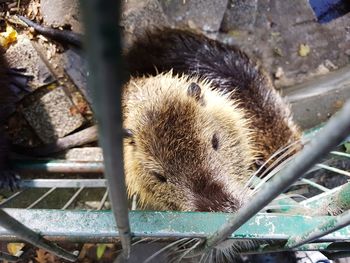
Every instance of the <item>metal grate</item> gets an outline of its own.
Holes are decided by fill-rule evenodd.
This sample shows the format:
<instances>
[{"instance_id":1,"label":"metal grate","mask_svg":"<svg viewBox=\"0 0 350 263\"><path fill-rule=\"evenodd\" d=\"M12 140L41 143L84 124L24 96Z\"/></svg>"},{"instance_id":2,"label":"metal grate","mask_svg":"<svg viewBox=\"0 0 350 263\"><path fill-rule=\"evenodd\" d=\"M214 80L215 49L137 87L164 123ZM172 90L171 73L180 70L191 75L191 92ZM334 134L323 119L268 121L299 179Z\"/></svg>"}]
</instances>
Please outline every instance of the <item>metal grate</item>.
<instances>
[{"instance_id":1,"label":"metal grate","mask_svg":"<svg viewBox=\"0 0 350 263\"><path fill-rule=\"evenodd\" d=\"M76 260L76 255L57 246L51 241L112 242L120 239L123 249L123 257L128 258L131 252L131 239L146 238L159 239L170 238L175 241L156 253L160 253L174 245L191 244L191 248L180 257L190 257L207 252L227 238L235 240L239 239L279 241L271 245L266 245L242 252L259 253L269 251L300 250L349 251L348 241L350 234L350 212L346 211L350 203L350 185L346 184L332 189L324 186L308 178L297 181L305 173L325 170L348 176L349 172L321 161L325 156L345 139L350 133L350 120L348 116L350 109L350 100L344 107L311 141L296 157L292 159L259 189L251 202L233 215L221 213L169 212L127 211L131 204L127 202L122 161L122 132L120 106L120 90L122 83L122 68L120 57L119 33L114 25L118 17L118 1L81 1L85 16L87 33L87 49L90 55L91 74L90 85L95 88L95 111L99 123L101 143L103 149L106 179L42 179L26 180L21 183L22 190L9 195L0 204L0 240L23 240L71 261ZM17 162L17 168L22 170L70 173L100 173L104 171L103 163L79 163L60 161L27 161ZM99 191L95 211L78 209L72 209L83 194L91 191ZM305 185L319 192L312 197L303 197L298 194L281 194L289 187L298 187ZM66 197L58 207L50 207L49 197L67 191ZM33 198L22 207L16 207L16 201L23 197L28 197L28 191L33 191ZM332 151L332 156L349 162L349 155L340 151ZM110 198L112 211L100 211L107 203L107 193ZM19 259L0 252L0 258L11 260ZM317 209L321 204L328 209L324 210ZM106 185L114 186L107 190Z\"/></svg>"}]
</instances>

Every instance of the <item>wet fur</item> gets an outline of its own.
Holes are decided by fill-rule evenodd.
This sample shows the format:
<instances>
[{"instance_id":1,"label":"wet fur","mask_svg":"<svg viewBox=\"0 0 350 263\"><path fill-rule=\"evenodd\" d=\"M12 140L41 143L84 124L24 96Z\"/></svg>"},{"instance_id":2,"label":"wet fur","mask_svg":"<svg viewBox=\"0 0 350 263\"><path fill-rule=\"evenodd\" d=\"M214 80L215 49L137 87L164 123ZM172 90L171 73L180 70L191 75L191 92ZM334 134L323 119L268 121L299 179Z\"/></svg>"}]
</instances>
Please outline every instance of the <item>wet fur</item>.
<instances>
[{"instance_id":1,"label":"wet fur","mask_svg":"<svg viewBox=\"0 0 350 263\"><path fill-rule=\"evenodd\" d=\"M243 204L244 184L251 173L251 165L254 159L254 152L251 133L249 126L249 119L244 111L238 107L238 103L230 99L230 94L223 94L212 89L210 82L184 76L175 76L171 72L151 77L132 78L126 85L123 96L124 126L132 132L133 136L125 139L124 152L126 179L130 196L138 193L141 205L150 205L154 208L163 210L212 211L235 211ZM201 88L201 96L197 98L189 94L189 87L194 84ZM212 141L216 136L218 141L217 150L213 149Z\"/></svg>"},{"instance_id":2,"label":"wet fur","mask_svg":"<svg viewBox=\"0 0 350 263\"><path fill-rule=\"evenodd\" d=\"M126 61L131 77L130 81L125 85L123 98L124 126L132 135L125 139L124 150L124 158L126 177L129 195L139 195L141 206L165 210L235 212L252 197L250 189L245 185L252 174L252 170L268 160L277 151L300 140L301 134L299 128L294 124L289 107L274 88L269 78L257 63L236 47L226 45L188 31L168 29L149 33L143 38L138 40L125 54ZM237 262L241 250L257 248L261 243L235 241L230 247L213 249L201 256L200 262ZM296 145L285 157L283 151L270 161L282 156L281 162L299 149ZM217 142L220 147L227 147L216 153L212 149ZM209 137L216 133L220 135L218 140ZM221 123L226 123L228 127L223 127ZM228 136L222 137L222 132ZM176 243L174 247L180 248Z\"/></svg>"},{"instance_id":3,"label":"wet fur","mask_svg":"<svg viewBox=\"0 0 350 263\"><path fill-rule=\"evenodd\" d=\"M128 69L132 77L124 89L124 127L134 134L125 144L125 156L126 178L130 194L139 194L142 205L150 204L158 209L207 211L235 211L242 205L241 201L248 189L239 186L242 181L247 182L251 174L249 168L254 168L252 160L259 164L268 160L276 151L300 139L300 130L293 122L290 109L274 88L268 77L257 64L236 47L223 44L192 32L173 29L166 29L146 34L144 38L138 40L125 54ZM213 138L215 133L227 132L227 136L219 139L219 144L228 147L217 153L211 151L210 139L208 133L201 133L209 127ZM226 173L235 178L232 182L226 179ZM223 128L222 123L226 123L227 127ZM203 157L203 153L211 157ZM224 209L231 205L232 209ZM194 186L189 187L186 183Z\"/></svg>"},{"instance_id":4,"label":"wet fur","mask_svg":"<svg viewBox=\"0 0 350 263\"><path fill-rule=\"evenodd\" d=\"M132 75L156 74L172 70L174 74L183 74L194 76L211 81L213 88L224 93L235 91L231 98L240 101L242 107L248 113L251 120L250 127L255 131L254 142L260 153L259 160L264 161L280 148L300 138L299 128L293 122L289 108L274 88L269 78L257 63L236 47L223 44L200 35L187 31L172 29L165 29L145 34L144 38L138 40L126 54L126 60L128 68Z\"/></svg>"}]
</instances>

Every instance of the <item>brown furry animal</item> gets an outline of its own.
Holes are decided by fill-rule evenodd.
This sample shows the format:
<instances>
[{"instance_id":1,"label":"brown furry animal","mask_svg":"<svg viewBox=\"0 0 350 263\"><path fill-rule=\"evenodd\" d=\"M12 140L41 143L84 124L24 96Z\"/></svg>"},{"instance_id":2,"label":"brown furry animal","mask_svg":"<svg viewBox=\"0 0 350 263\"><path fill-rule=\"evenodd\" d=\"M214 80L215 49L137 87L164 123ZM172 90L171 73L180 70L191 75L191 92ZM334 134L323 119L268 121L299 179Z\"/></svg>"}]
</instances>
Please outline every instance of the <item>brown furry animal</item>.
<instances>
[{"instance_id":1,"label":"brown furry animal","mask_svg":"<svg viewBox=\"0 0 350 263\"><path fill-rule=\"evenodd\" d=\"M125 55L132 78L124 87L123 103L124 111L124 127L130 132L124 146L126 175L129 194L138 194L142 205L163 210L206 211L236 211L247 198L248 189L244 186L252 174L253 162L259 163L265 161L280 148L300 139L300 131L292 120L290 110L273 87L269 79L254 62L238 49L186 31L167 29L159 32L151 33L144 39L140 39Z\"/></svg>"},{"instance_id":2,"label":"brown furry animal","mask_svg":"<svg viewBox=\"0 0 350 263\"><path fill-rule=\"evenodd\" d=\"M150 204L158 209L167 210L234 211L243 203L244 189L244 184L251 173L251 165L254 159L253 143L248 120L245 113L230 97L212 89L210 83L193 78L173 76L171 72L153 77L135 78L128 83L123 97L124 117L124 125L131 131L132 136L125 141L125 166L127 183L130 194L139 194L141 204Z\"/></svg>"},{"instance_id":3,"label":"brown furry animal","mask_svg":"<svg viewBox=\"0 0 350 263\"><path fill-rule=\"evenodd\" d=\"M256 160L258 164L266 160L280 148L300 139L300 130L293 122L290 109L274 88L269 78L259 65L239 49L188 31L173 29L166 29L149 33L142 39L138 40L126 54L126 59L129 70L133 76L154 75L172 70L174 74L185 74L189 76L211 81L212 88L225 93L233 92L230 99L240 102L242 108L246 110L251 120L250 128L255 131L254 144L259 150L259 155Z\"/></svg>"}]
</instances>

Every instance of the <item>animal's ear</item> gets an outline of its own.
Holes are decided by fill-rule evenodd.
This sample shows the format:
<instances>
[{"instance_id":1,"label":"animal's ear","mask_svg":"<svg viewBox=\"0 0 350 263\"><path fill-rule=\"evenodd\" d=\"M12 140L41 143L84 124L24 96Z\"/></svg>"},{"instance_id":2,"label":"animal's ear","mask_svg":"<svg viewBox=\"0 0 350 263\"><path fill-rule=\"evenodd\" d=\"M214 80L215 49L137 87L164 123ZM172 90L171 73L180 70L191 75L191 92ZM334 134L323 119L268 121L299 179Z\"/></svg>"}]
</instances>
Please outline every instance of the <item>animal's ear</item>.
<instances>
[{"instance_id":1,"label":"animal's ear","mask_svg":"<svg viewBox=\"0 0 350 263\"><path fill-rule=\"evenodd\" d=\"M123 138L129 138L133 137L133 133L131 129L129 129L123 128Z\"/></svg>"},{"instance_id":2,"label":"animal's ear","mask_svg":"<svg viewBox=\"0 0 350 263\"><path fill-rule=\"evenodd\" d=\"M187 90L187 95L194 98L196 101L200 101L201 97L201 89L199 85L193 82L189 85L189 86Z\"/></svg>"}]
</instances>

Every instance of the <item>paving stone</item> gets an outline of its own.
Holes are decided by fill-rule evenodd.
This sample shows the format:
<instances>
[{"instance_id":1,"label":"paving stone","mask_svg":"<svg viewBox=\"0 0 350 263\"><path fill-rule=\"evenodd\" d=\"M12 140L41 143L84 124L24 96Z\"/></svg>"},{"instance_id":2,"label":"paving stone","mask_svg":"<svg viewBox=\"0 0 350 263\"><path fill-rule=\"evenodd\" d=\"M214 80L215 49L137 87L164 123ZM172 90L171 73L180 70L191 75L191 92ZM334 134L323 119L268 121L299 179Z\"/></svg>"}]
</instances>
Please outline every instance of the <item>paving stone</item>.
<instances>
[{"instance_id":1,"label":"paving stone","mask_svg":"<svg viewBox=\"0 0 350 263\"><path fill-rule=\"evenodd\" d=\"M164 13L160 4L157 0L145 0L141 1L137 0L128 0L123 3L122 7L121 26L123 27L124 37L123 41L125 46L126 47L130 46L135 38L144 35L145 29L149 30L156 27L166 27L170 26L168 19Z\"/></svg>"},{"instance_id":2,"label":"paving stone","mask_svg":"<svg viewBox=\"0 0 350 263\"><path fill-rule=\"evenodd\" d=\"M52 73L40 56L30 40L24 35L19 35L16 43L8 48L5 55L8 61L10 67L17 68L22 68L26 69L25 74L35 77L29 82L29 86L33 89L52 83L55 79Z\"/></svg>"},{"instance_id":3,"label":"paving stone","mask_svg":"<svg viewBox=\"0 0 350 263\"><path fill-rule=\"evenodd\" d=\"M304 129L308 129L328 120L331 116L341 108L350 96L350 66L348 66L326 75L293 87L284 91L286 98L291 104L295 120Z\"/></svg>"},{"instance_id":4,"label":"paving stone","mask_svg":"<svg viewBox=\"0 0 350 263\"><path fill-rule=\"evenodd\" d=\"M196 0L178 1L160 0L160 2L164 12L168 18L170 23L174 26L179 27L188 27L198 29L209 32L215 32L219 30L226 8L227 8L228 0L219 0L215 1L207 0Z\"/></svg>"},{"instance_id":5,"label":"paving stone","mask_svg":"<svg viewBox=\"0 0 350 263\"><path fill-rule=\"evenodd\" d=\"M279 79L274 83L279 87L293 86L302 83L319 75L320 65L324 65L331 71L335 70L326 65L325 61L329 61L338 68L348 65L350 60L350 55L347 53L350 48L350 13L344 16L325 24L318 23L312 9L309 4L308 0L300 0L297 4L291 1L267 0L258 0L256 20L253 29L247 29L251 23L248 20L245 29L243 24L241 29L220 35L219 39L226 43L234 43L260 61L272 77L278 68L282 68L284 73L284 79ZM299 49L302 44L306 45L311 48L308 55L303 57L298 54Z\"/></svg>"},{"instance_id":6,"label":"paving stone","mask_svg":"<svg viewBox=\"0 0 350 263\"><path fill-rule=\"evenodd\" d=\"M253 29L256 20L258 0L229 0L229 3L224 15L221 26L221 30L226 32L232 30L249 30Z\"/></svg>"},{"instance_id":7,"label":"paving stone","mask_svg":"<svg viewBox=\"0 0 350 263\"><path fill-rule=\"evenodd\" d=\"M41 13L43 17L45 24L54 26L55 27L70 25L72 30L76 32L82 33L83 29L80 20L81 15L79 7L79 0L62 0L58 1L52 0L40 0L41 8Z\"/></svg>"},{"instance_id":8,"label":"paving stone","mask_svg":"<svg viewBox=\"0 0 350 263\"><path fill-rule=\"evenodd\" d=\"M34 103L22 109L22 113L30 125L35 131L42 141L46 143L50 143L54 141L58 138L61 138L70 133L78 128L84 123L84 119L80 113L72 110L74 106L69 97L64 92L63 88L59 87L43 96Z\"/></svg>"},{"instance_id":9,"label":"paving stone","mask_svg":"<svg viewBox=\"0 0 350 263\"><path fill-rule=\"evenodd\" d=\"M85 147L81 148L74 148L67 151L64 155L64 159L72 161L83 162L101 162L103 161L103 157L102 150L100 147Z\"/></svg>"}]
</instances>

